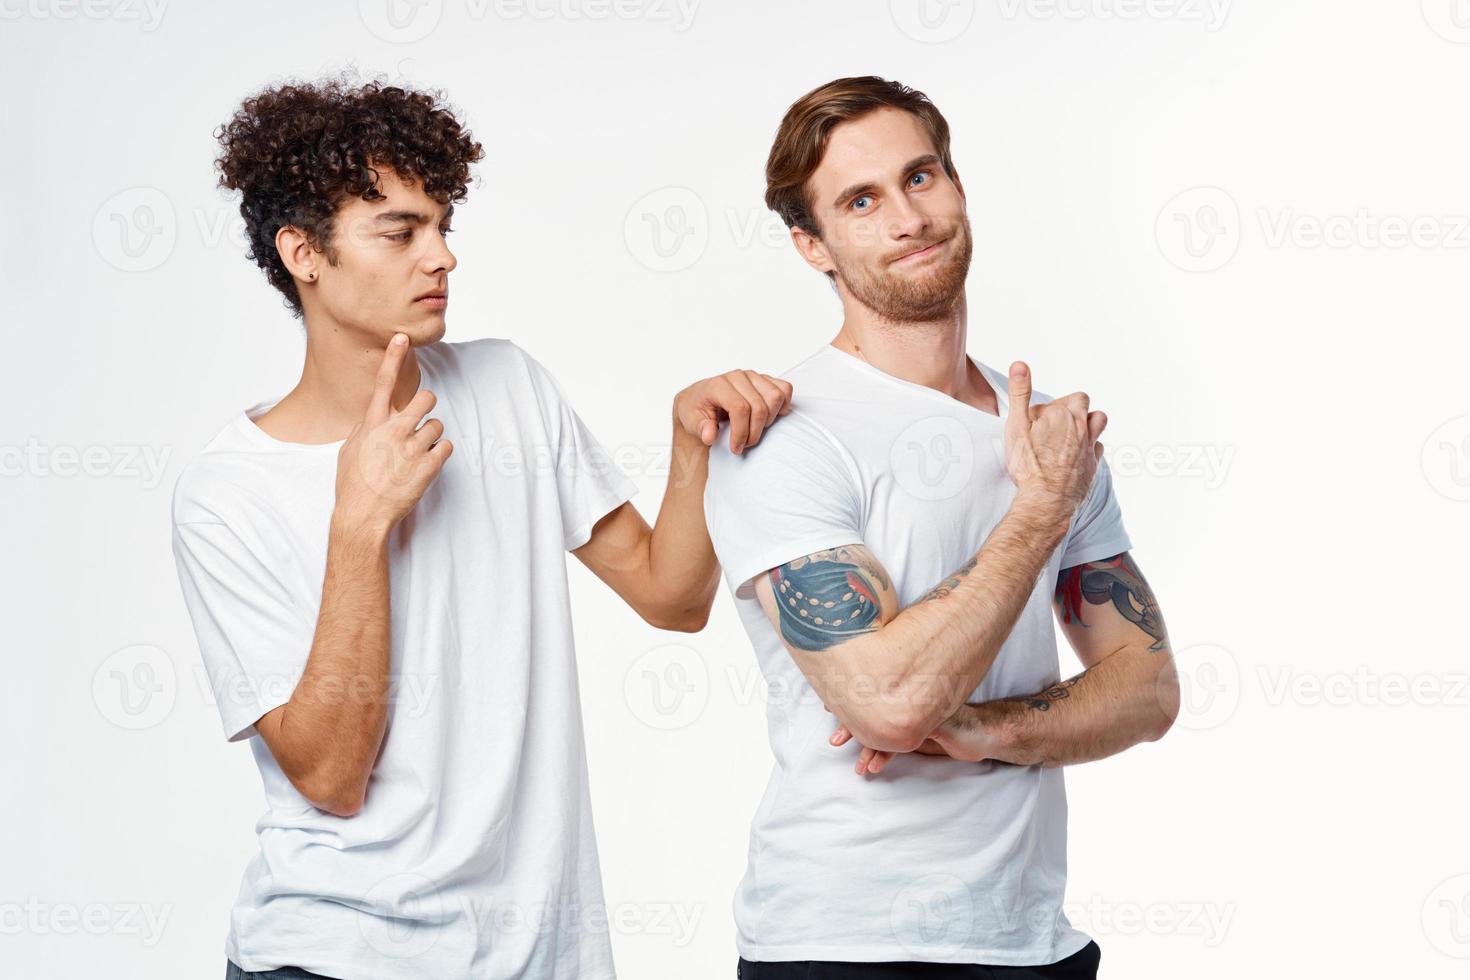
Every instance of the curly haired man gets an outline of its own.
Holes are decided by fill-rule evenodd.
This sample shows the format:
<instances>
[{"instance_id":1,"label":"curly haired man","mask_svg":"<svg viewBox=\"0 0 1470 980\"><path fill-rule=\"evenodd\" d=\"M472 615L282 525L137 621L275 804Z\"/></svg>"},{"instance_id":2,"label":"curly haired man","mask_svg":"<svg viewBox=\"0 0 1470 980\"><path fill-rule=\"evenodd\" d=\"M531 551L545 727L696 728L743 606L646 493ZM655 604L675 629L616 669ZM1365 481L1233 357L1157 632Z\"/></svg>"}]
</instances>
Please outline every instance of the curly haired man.
<instances>
[{"instance_id":1,"label":"curly haired man","mask_svg":"<svg viewBox=\"0 0 1470 980\"><path fill-rule=\"evenodd\" d=\"M246 100L219 132L221 184L239 192L253 259L305 327L306 345L300 380L290 392L239 411L178 478L173 497L173 547L184 596L229 741L249 739L267 803L256 824L259 847L244 874L226 942L227 977L600 980L614 976L589 800L564 557L569 550L652 626L691 632L703 628L720 576L701 512L708 451L727 420L732 452L754 444L790 405L791 385L745 370L702 380L676 394L671 409L673 466L653 529L628 500L636 488L613 464L544 366L508 339L444 342L449 279L457 264L446 238L481 147L432 93L330 81L272 87Z\"/></svg>"}]
</instances>

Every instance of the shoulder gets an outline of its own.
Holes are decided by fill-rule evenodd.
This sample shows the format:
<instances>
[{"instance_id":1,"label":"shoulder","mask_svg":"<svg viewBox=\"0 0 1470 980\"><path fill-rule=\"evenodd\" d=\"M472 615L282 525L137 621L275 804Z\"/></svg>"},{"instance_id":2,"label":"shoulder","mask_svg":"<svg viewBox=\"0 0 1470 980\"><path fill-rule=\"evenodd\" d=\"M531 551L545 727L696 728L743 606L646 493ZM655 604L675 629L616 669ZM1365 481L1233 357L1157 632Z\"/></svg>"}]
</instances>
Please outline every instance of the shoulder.
<instances>
[{"instance_id":1,"label":"shoulder","mask_svg":"<svg viewBox=\"0 0 1470 980\"><path fill-rule=\"evenodd\" d=\"M528 368L527 363L529 356L517 345L507 338L490 337L461 341L440 341L418 349L420 358L432 359L436 367L446 368L478 379L488 374L497 375L505 379L525 379Z\"/></svg>"},{"instance_id":2,"label":"shoulder","mask_svg":"<svg viewBox=\"0 0 1470 980\"><path fill-rule=\"evenodd\" d=\"M227 523L235 509L233 503L242 491L244 471L249 468L246 459L250 454L251 447L240 431L241 417L231 419L180 472L175 480L171 494L171 516L174 525L193 523Z\"/></svg>"},{"instance_id":3,"label":"shoulder","mask_svg":"<svg viewBox=\"0 0 1470 980\"><path fill-rule=\"evenodd\" d=\"M760 441L738 455L729 449L728 421L721 423L709 453L708 472L711 485L735 487L753 481L789 481L794 474L850 480L855 478L856 465L850 453L833 432L810 412L794 406L791 412L776 419L761 436Z\"/></svg>"}]
</instances>

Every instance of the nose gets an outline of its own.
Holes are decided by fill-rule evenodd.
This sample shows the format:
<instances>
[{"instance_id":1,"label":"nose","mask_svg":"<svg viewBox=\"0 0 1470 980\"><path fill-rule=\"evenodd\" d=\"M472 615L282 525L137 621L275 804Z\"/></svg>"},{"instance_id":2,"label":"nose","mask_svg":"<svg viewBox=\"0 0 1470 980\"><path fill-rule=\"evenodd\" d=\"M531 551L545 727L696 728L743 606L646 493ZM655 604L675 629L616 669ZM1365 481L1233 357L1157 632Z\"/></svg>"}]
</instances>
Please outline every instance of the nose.
<instances>
[{"instance_id":1,"label":"nose","mask_svg":"<svg viewBox=\"0 0 1470 980\"><path fill-rule=\"evenodd\" d=\"M922 236L929 226L929 220L926 214L921 210L905 195L901 194L891 199L889 211L889 234L896 240L915 238Z\"/></svg>"},{"instance_id":2,"label":"nose","mask_svg":"<svg viewBox=\"0 0 1470 980\"><path fill-rule=\"evenodd\" d=\"M457 259L449 248L445 236L441 234L436 236L438 242L429 248L424 257L426 271L432 275L442 272L447 273L452 271L457 265Z\"/></svg>"}]
</instances>

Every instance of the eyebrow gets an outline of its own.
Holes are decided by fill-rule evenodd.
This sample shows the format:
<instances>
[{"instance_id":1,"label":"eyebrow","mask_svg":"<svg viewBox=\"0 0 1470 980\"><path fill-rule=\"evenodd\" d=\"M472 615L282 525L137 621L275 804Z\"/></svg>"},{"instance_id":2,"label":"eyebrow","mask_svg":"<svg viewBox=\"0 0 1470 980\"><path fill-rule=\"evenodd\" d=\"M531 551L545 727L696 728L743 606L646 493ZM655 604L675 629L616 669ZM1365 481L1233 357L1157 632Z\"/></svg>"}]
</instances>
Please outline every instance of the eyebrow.
<instances>
[{"instance_id":1,"label":"eyebrow","mask_svg":"<svg viewBox=\"0 0 1470 980\"><path fill-rule=\"evenodd\" d=\"M833 207L840 208L843 203L865 193L875 190L877 186L874 181L865 181L848 187L838 194L832 203ZM930 153L916 158L904 166L901 172L906 175L919 168L936 164L940 162L940 158L935 154Z\"/></svg>"},{"instance_id":2,"label":"eyebrow","mask_svg":"<svg viewBox=\"0 0 1470 980\"><path fill-rule=\"evenodd\" d=\"M424 224L431 220L432 216L417 211L403 210L396 210L378 213L373 219L376 226L383 226L405 222ZM448 220L454 215L454 205L450 203L441 220Z\"/></svg>"}]
</instances>

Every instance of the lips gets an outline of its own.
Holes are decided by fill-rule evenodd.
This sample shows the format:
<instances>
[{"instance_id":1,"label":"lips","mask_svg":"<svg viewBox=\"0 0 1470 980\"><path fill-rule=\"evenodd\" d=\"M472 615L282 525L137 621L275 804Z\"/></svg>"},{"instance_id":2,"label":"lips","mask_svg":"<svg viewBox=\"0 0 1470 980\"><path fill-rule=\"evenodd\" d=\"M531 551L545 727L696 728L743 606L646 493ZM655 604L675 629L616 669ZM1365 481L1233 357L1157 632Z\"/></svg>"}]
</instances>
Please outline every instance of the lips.
<instances>
[{"instance_id":1,"label":"lips","mask_svg":"<svg viewBox=\"0 0 1470 980\"><path fill-rule=\"evenodd\" d=\"M931 255L937 252L938 248L946 243L949 239L944 239L900 256L892 261L897 262L901 262L920 259Z\"/></svg>"}]
</instances>

